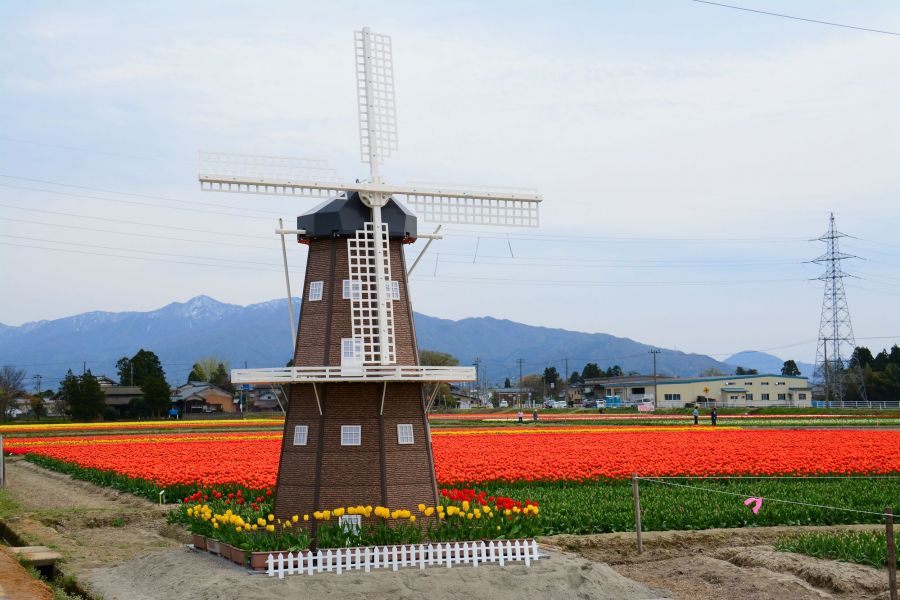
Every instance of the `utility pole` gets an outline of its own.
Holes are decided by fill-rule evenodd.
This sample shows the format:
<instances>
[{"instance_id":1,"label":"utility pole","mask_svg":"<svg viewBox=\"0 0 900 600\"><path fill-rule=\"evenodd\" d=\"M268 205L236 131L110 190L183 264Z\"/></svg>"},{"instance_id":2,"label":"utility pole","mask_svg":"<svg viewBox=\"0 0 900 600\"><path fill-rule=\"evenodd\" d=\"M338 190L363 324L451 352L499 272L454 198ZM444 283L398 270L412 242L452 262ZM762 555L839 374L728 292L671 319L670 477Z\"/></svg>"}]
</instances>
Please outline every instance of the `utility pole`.
<instances>
[{"instance_id":1,"label":"utility pole","mask_svg":"<svg viewBox=\"0 0 900 600\"><path fill-rule=\"evenodd\" d=\"M83 377L86 373L86 361L83 361Z\"/></svg>"},{"instance_id":2,"label":"utility pole","mask_svg":"<svg viewBox=\"0 0 900 600\"><path fill-rule=\"evenodd\" d=\"M523 362L524 362L522 358L518 358L517 361L519 372L518 387L521 387L523 379Z\"/></svg>"},{"instance_id":3,"label":"utility pole","mask_svg":"<svg viewBox=\"0 0 900 600\"><path fill-rule=\"evenodd\" d=\"M480 385L480 375L479 377L481 360L477 355L473 364L476 369L476 377L475 379L476 391ZM477 398L477 391L476 396Z\"/></svg>"},{"instance_id":4,"label":"utility pole","mask_svg":"<svg viewBox=\"0 0 900 600\"><path fill-rule=\"evenodd\" d=\"M657 372L657 356L661 351L655 348L648 351L652 355L653 361L653 370L654 392L654 409L658 408L658 395Z\"/></svg>"},{"instance_id":5,"label":"utility pole","mask_svg":"<svg viewBox=\"0 0 900 600\"><path fill-rule=\"evenodd\" d=\"M38 374L34 374L32 378L35 382L35 388L36 394L40 396L41 392L41 385L42 375Z\"/></svg>"}]
</instances>

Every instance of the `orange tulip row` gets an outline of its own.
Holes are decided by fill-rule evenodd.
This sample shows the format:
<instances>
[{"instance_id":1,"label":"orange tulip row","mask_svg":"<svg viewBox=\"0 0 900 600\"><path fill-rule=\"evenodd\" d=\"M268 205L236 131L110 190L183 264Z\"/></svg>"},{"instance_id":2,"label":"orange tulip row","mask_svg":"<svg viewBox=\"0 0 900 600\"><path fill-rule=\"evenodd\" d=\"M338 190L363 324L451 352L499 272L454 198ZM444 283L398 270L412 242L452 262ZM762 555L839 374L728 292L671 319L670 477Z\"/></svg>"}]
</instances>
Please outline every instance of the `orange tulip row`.
<instances>
[{"instance_id":1,"label":"orange tulip row","mask_svg":"<svg viewBox=\"0 0 900 600\"><path fill-rule=\"evenodd\" d=\"M577 428L569 430L555 428L508 435L502 430L484 430L468 435L434 435L433 448L438 481L443 485L492 481L575 480L628 477L633 473L649 476L872 474L900 473L900 431L884 430L680 430L672 431L619 430ZM22 438L10 440L6 450L19 454L33 453L93 469L105 470L154 482L159 486L236 484L259 490L275 484L281 434L252 434L194 433L157 436L96 436L53 438Z\"/></svg>"}]
</instances>

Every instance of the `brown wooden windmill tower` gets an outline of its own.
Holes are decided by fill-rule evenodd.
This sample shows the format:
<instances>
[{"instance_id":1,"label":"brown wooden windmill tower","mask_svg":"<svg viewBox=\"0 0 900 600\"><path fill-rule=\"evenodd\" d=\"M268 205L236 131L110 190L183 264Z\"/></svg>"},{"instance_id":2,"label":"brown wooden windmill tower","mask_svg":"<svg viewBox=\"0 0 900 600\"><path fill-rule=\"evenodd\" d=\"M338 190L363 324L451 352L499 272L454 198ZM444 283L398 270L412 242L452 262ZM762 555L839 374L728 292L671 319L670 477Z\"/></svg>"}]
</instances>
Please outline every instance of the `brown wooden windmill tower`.
<instances>
[{"instance_id":1,"label":"brown wooden windmill tower","mask_svg":"<svg viewBox=\"0 0 900 600\"><path fill-rule=\"evenodd\" d=\"M438 502L427 414L434 399L426 397L424 383L475 380L474 368L419 366L403 245L436 234L418 235L416 218L400 202L415 208L424 221L524 227L537 227L540 195L499 191L469 191L454 187L444 189L386 185L380 175L381 162L397 148L391 39L364 29L355 33L359 116L362 160L370 166L370 178L366 182L344 183L336 179L324 161L278 157L253 157L223 154L201 154L200 182L202 190L315 197L328 200L298 218L296 234L309 249L293 365L285 368L232 370L232 382L290 384L289 399L276 488L275 511L279 517L356 504L405 508Z\"/></svg>"}]
</instances>

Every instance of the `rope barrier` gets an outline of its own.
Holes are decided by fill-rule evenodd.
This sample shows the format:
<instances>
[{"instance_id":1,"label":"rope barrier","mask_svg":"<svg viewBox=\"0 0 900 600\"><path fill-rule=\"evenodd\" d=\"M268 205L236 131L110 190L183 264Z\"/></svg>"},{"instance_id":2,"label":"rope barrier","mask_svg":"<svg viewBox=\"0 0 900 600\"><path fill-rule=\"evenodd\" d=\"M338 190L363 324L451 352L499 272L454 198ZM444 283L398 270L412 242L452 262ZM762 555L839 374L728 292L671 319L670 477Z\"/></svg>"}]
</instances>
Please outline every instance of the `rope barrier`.
<instances>
[{"instance_id":1,"label":"rope barrier","mask_svg":"<svg viewBox=\"0 0 900 600\"><path fill-rule=\"evenodd\" d=\"M637 480L665 485L721 494L739 497L744 499L751 498L762 498L764 501L803 506L864 514L885 517L888 513L880 512L866 511L862 510L800 502L780 499L768 497L758 496L708 488L664 481L658 478L647 478L637 476Z\"/></svg>"}]
</instances>

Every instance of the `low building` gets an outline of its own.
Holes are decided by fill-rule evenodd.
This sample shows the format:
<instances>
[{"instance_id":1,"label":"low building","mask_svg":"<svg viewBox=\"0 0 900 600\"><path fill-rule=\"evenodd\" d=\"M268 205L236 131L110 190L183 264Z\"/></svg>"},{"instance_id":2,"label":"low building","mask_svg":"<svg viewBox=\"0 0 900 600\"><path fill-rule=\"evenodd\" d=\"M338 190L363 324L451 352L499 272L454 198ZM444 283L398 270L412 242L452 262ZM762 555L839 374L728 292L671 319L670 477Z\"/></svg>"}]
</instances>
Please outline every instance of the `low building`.
<instances>
[{"instance_id":1,"label":"low building","mask_svg":"<svg viewBox=\"0 0 900 600\"><path fill-rule=\"evenodd\" d=\"M240 400L235 398L230 392L208 383L190 382L175 389L172 394L172 409L177 410L179 414L219 412L234 413L240 411L239 404Z\"/></svg>"},{"instance_id":2,"label":"low building","mask_svg":"<svg viewBox=\"0 0 900 600\"><path fill-rule=\"evenodd\" d=\"M531 391L527 388L513 387L505 388L505 387L492 390L497 399L498 404L505 402L508 407L515 407L528 406L531 398Z\"/></svg>"},{"instance_id":3,"label":"low building","mask_svg":"<svg viewBox=\"0 0 900 600\"><path fill-rule=\"evenodd\" d=\"M765 407L769 406L808 407L812 405L812 389L806 377L768 374L756 374L690 378L658 377L646 376L594 379L585 380L585 384L592 386L596 398L606 398L607 407L619 405L629 406L645 402L653 402L659 408L682 408L696 403L705 406L730 407Z\"/></svg>"}]
</instances>

